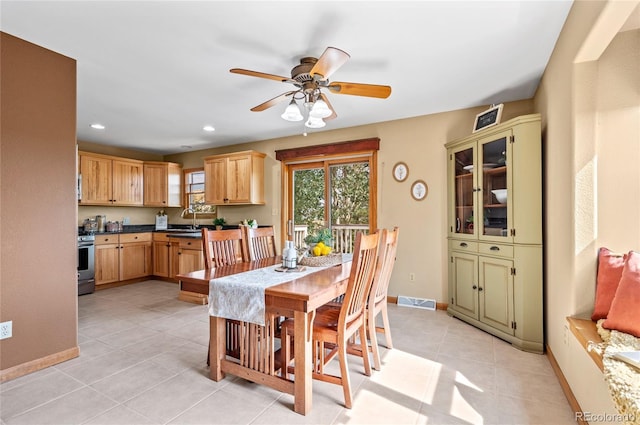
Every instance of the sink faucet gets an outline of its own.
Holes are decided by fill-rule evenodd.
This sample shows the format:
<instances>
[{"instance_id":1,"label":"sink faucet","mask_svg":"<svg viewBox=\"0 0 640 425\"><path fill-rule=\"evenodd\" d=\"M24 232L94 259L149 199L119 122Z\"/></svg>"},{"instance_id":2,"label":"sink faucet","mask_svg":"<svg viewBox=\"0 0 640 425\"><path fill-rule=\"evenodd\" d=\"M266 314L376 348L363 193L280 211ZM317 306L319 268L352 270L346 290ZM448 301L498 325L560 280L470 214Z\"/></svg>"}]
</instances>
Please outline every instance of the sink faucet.
<instances>
[{"instance_id":1,"label":"sink faucet","mask_svg":"<svg viewBox=\"0 0 640 425\"><path fill-rule=\"evenodd\" d=\"M196 214L198 213L191 208L186 208L182 211L181 216L181 218L184 218L185 214L188 213L192 213L193 217L192 225L190 229L195 230L199 227L198 226L196 223Z\"/></svg>"}]
</instances>

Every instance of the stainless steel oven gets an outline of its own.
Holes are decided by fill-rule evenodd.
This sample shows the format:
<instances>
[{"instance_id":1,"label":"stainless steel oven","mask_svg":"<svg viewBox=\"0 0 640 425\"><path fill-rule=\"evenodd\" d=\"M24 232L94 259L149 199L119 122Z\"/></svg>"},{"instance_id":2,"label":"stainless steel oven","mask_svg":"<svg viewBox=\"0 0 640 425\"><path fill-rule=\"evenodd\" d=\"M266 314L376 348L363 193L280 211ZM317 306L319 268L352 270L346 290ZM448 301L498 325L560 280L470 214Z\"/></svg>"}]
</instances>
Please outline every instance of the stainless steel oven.
<instances>
[{"instance_id":1,"label":"stainless steel oven","mask_svg":"<svg viewBox=\"0 0 640 425\"><path fill-rule=\"evenodd\" d=\"M95 289L95 271L94 266L95 244L95 235L78 235L78 264L77 268L78 276L78 295L93 293Z\"/></svg>"}]
</instances>

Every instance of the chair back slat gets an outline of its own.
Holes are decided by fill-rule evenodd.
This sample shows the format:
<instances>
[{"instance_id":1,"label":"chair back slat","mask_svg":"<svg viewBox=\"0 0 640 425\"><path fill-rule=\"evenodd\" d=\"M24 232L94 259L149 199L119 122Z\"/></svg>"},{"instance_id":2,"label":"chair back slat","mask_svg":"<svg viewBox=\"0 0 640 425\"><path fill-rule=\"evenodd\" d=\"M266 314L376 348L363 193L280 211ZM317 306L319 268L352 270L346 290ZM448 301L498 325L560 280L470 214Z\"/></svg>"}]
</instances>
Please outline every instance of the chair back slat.
<instances>
[{"instance_id":1,"label":"chair back slat","mask_svg":"<svg viewBox=\"0 0 640 425\"><path fill-rule=\"evenodd\" d=\"M390 231L385 229L382 231L379 250L378 260L369 302L369 308L383 301L386 302L390 278L395 264L399 230L398 226Z\"/></svg>"},{"instance_id":2,"label":"chair back slat","mask_svg":"<svg viewBox=\"0 0 640 425\"><path fill-rule=\"evenodd\" d=\"M380 237L379 232L368 236L358 232L356 239L356 243L354 249L351 272L340 314L338 327L343 330L348 328L352 323L356 323L365 313L366 302L370 292L372 284L378 256L378 245Z\"/></svg>"},{"instance_id":3,"label":"chair back slat","mask_svg":"<svg viewBox=\"0 0 640 425\"><path fill-rule=\"evenodd\" d=\"M245 237L249 259L252 261L276 256L277 254L275 239L275 231L273 226L268 227L252 228L244 225L243 229Z\"/></svg>"},{"instance_id":4,"label":"chair back slat","mask_svg":"<svg viewBox=\"0 0 640 425\"><path fill-rule=\"evenodd\" d=\"M220 267L226 265L230 265L242 262L249 261L246 248L241 229L215 230L210 230L206 228L202 230L202 238L205 260L205 267L208 268Z\"/></svg>"}]
</instances>

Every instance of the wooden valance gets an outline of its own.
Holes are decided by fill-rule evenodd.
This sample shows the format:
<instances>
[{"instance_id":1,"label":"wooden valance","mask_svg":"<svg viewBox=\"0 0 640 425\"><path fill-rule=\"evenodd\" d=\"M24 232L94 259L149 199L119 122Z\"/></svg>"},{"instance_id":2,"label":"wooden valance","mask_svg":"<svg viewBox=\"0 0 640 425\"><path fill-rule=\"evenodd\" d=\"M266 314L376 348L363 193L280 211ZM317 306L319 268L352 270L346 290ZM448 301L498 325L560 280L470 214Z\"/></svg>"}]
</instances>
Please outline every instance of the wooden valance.
<instances>
[{"instance_id":1,"label":"wooden valance","mask_svg":"<svg viewBox=\"0 0 640 425\"><path fill-rule=\"evenodd\" d=\"M297 158L330 155L344 154L357 152L374 151L379 150L380 138L365 139L327 144L301 147L279 150L275 150L276 159L280 161L284 161Z\"/></svg>"}]
</instances>

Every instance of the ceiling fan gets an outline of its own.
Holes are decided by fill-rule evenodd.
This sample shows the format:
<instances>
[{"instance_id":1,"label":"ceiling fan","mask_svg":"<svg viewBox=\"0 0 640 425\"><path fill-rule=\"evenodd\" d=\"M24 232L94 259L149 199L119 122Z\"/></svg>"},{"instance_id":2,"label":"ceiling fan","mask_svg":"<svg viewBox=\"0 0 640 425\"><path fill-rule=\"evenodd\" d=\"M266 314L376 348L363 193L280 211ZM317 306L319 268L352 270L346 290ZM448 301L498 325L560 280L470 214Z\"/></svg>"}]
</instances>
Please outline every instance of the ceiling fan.
<instances>
[{"instance_id":1,"label":"ceiling fan","mask_svg":"<svg viewBox=\"0 0 640 425\"><path fill-rule=\"evenodd\" d=\"M319 58L311 57L303 57L298 65L292 68L291 77L287 77L243 69L234 68L229 71L233 73L274 80L287 83L293 84L297 89L286 92L252 108L254 112L263 111L290 98L290 103L281 117L288 121L300 121L304 118L295 100L302 100L305 107L308 111L308 119L305 125L311 128L320 128L325 126L324 120L336 118L336 114L328 99L321 89L326 89L331 93L380 98L387 98L391 92L391 86L344 82L330 82L329 77L349 59L350 55L342 50L334 47L328 47Z\"/></svg>"}]
</instances>

